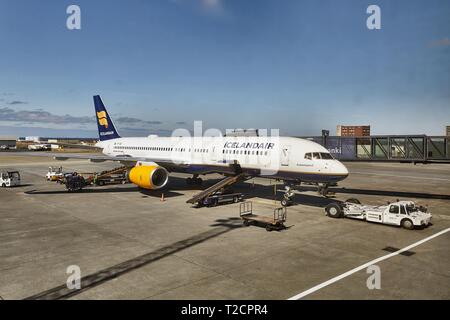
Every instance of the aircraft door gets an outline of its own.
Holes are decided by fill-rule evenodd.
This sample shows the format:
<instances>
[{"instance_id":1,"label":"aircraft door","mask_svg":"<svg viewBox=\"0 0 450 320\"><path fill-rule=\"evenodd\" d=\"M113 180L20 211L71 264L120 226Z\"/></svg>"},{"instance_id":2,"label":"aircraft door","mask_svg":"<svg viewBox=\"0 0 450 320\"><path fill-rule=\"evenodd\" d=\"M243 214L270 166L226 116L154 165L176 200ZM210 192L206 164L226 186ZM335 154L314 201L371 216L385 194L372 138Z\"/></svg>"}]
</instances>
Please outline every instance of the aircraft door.
<instances>
[{"instance_id":1,"label":"aircraft door","mask_svg":"<svg viewBox=\"0 0 450 320\"><path fill-rule=\"evenodd\" d=\"M291 146L283 146L281 152L281 157L280 161L282 166L287 166L289 165L289 161L291 149Z\"/></svg>"}]
</instances>

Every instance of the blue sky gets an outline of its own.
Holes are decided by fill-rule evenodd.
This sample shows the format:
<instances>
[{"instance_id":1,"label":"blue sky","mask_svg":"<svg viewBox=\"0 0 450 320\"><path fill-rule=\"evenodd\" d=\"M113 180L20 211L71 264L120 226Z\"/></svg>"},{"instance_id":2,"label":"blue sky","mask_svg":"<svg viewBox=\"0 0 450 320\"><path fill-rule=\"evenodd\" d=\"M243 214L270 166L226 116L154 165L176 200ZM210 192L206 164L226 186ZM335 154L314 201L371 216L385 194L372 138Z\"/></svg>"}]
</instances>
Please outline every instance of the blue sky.
<instances>
[{"instance_id":1,"label":"blue sky","mask_svg":"<svg viewBox=\"0 0 450 320\"><path fill-rule=\"evenodd\" d=\"M100 93L121 132L126 135L154 133L168 134L177 127L192 128L194 120L203 120L205 128L279 128L284 135L319 135L321 129L335 130L337 124L372 124L372 134L419 134L443 135L445 126L450 124L450 0L410 1L318 0L218 0L44 1L0 0L0 134L96 136L92 96ZM81 7L82 30L70 31L66 28L66 7L75 3ZM383 29L372 31L366 28L366 9L372 3L381 7Z\"/></svg>"}]
</instances>

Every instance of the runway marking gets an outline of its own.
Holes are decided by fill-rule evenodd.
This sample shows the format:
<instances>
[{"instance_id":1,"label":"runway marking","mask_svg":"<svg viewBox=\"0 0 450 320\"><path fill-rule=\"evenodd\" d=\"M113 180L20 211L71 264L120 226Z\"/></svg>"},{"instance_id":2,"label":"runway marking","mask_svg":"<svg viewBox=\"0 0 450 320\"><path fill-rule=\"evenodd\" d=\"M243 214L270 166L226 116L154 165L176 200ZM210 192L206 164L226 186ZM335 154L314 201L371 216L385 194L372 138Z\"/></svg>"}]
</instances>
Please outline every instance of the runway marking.
<instances>
[{"instance_id":1,"label":"runway marking","mask_svg":"<svg viewBox=\"0 0 450 320\"><path fill-rule=\"evenodd\" d=\"M350 174L372 175L381 176L397 177L402 178L406 178L431 180L435 180L450 181L450 179L440 178L423 177L415 176L400 175L388 174L377 173L367 172L355 172L351 171Z\"/></svg>"},{"instance_id":2,"label":"runway marking","mask_svg":"<svg viewBox=\"0 0 450 320\"><path fill-rule=\"evenodd\" d=\"M441 231L433 235L419 241L410 245L390 254L383 256L368 262L362 265L333 278L320 284L298 294L289 298L288 300L298 300L325 287L330 285L359 271L363 270L372 265L390 258L400 254L424 243L434 238L444 234L450 231L450 227L446 229Z\"/></svg>"}]
</instances>

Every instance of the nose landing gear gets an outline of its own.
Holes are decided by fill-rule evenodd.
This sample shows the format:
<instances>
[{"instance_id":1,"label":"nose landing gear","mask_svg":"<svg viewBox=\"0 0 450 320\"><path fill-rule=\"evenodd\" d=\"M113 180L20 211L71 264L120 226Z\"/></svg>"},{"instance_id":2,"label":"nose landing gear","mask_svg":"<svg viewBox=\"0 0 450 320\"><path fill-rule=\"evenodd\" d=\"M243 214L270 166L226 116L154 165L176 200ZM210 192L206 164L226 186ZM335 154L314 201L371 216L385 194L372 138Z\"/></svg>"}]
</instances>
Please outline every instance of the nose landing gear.
<instances>
[{"instance_id":1,"label":"nose landing gear","mask_svg":"<svg viewBox=\"0 0 450 320\"><path fill-rule=\"evenodd\" d=\"M321 185L319 183L317 191L319 195L321 195L325 197L327 196L328 192L328 186L327 184Z\"/></svg>"},{"instance_id":2,"label":"nose landing gear","mask_svg":"<svg viewBox=\"0 0 450 320\"><path fill-rule=\"evenodd\" d=\"M318 194L323 196L326 197L334 195L334 193L328 190L330 185L331 184L318 184L318 191L317 189ZM336 184L332 184L332 186L336 186Z\"/></svg>"}]
</instances>

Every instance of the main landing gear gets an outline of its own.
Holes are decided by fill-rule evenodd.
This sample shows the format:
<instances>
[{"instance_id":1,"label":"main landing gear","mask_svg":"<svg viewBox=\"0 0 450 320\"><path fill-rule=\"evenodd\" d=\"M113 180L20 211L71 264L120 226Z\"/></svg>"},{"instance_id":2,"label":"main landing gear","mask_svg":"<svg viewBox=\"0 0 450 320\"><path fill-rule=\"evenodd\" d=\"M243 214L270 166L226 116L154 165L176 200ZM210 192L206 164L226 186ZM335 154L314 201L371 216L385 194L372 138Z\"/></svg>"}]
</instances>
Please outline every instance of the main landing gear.
<instances>
[{"instance_id":1,"label":"main landing gear","mask_svg":"<svg viewBox=\"0 0 450 320\"><path fill-rule=\"evenodd\" d=\"M188 178L186 179L186 183L189 185L201 185L203 181L202 179L197 176L199 175L193 175L193 177L192 178Z\"/></svg>"}]
</instances>

